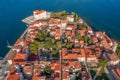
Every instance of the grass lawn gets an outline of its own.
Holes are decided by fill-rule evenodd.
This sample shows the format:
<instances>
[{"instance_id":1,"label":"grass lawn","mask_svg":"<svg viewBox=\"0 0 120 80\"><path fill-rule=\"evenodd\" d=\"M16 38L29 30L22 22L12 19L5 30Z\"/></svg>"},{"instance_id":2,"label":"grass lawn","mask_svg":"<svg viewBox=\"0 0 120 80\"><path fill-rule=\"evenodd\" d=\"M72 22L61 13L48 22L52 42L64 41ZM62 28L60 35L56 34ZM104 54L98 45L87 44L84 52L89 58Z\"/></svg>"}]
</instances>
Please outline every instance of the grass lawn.
<instances>
[{"instance_id":1,"label":"grass lawn","mask_svg":"<svg viewBox=\"0 0 120 80\"><path fill-rule=\"evenodd\" d=\"M96 80L109 80L106 74L105 75L104 67L107 65L108 61L104 60L101 62L100 63L102 67L102 68L99 73L97 77L96 76Z\"/></svg>"}]
</instances>

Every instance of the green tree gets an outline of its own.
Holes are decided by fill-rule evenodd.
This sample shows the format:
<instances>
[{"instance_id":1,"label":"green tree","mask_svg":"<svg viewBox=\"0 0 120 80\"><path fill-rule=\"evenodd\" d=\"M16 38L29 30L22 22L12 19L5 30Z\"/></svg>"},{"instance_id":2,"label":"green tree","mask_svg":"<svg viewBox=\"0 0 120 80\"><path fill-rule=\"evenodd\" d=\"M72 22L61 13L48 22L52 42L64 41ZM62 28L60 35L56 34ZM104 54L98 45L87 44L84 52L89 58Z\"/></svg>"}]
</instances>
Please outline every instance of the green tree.
<instances>
[{"instance_id":1,"label":"green tree","mask_svg":"<svg viewBox=\"0 0 120 80\"><path fill-rule=\"evenodd\" d=\"M88 23L81 23L83 24L78 24L78 29L86 29L88 25L86 24Z\"/></svg>"},{"instance_id":2,"label":"green tree","mask_svg":"<svg viewBox=\"0 0 120 80\"><path fill-rule=\"evenodd\" d=\"M44 71L45 74L47 75L51 75L51 73L52 71L50 66L45 66Z\"/></svg>"},{"instance_id":3,"label":"green tree","mask_svg":"<svg viewBox=\"0 0 120 80\"><path fill-rule=\"evenodd\" d=\"M82 80L81 75L81 73L80 72L76 72L76 76L75 80Z\"/></svg>"},{"instance_id":4,"label":"green tree","mask_svg":"<svg viewBox=\"0 0 120 80\"><path fill-rule=\"evenodd\" d=\"M116 53L120 59L120 43L119 41L116 51Z\"/></svg>"},{"instance_id":5,"label":"green tree","mask_svg":"<svg viewBox=\"0 0 120 80\"><path fill-rule=\"evenodd\" d=\"M57 12L52 13L54 12L51 13L51 18L59 18L65 20L68 14L66 11L61 11Z\"/></svg>"},{"instance_id":6,"label":"green tree","mask_svg":"<svg viewBox=\"0 0 120 80\"><path fill-rule=\"evenodd\" d=\"M69 74L72 74L73 72L73 68L71 68L73 67L69 68Z\"/></svg>"},{"instance_id":7,"label":"green tree","mask_svg":"<svg viewBox=\"0 0 120 80\"><path fill-rule=\"evenodd\" d=\"M77 33L77 36L76 36L79 41L80 39L81 41L82 37L80 33Z\"/></svg>"},{"instance_id":8,"label":"green tree","mask_svg":"<svg viewBox=\"0 0 120 80\"><path fill-rule=\"evenodd\" d=\"M66 43L66 48L72 48L73 47L73 43Z\"/></svg>"},{"instance_id":9,"label":"green tree","mask_svg":"<svg viewBox=\"0 0 120 80\"><path fill-rule=\"evenodd\" d=\"M37 39L41 40L39 41L45 40L48 34L46 30L40 30L37 36Z\"/></svg>"},{"instance_id":10,"label":"green tree","mask_svg":"<svg viewBox=\"0 0 120 80\"><path fill-rule=\"evenodd\" d=\"M52 53L53 56L56 56L58 54L58 50L57 49L53 49L51 53Z\"/></svg>"},{"instance_id":11,"label":"green tree","mask_svg":"<svg viewBox=\"0 0 120 80\"><path fill-rule=\"evenodd\" d=\"M88 44L92 44L92 39L90 38L88 38L87 42Z\"/></svg>"},{"instance_id":12,"label":"green tree","mask_svg":"<svg viewBox=\"0 0 120 80\"><path fill-rule=\"evenodd\" d=\"M38 43L36 40L31 43L29 48L30 48L31 55L32 54L37 55L38 53L38 48L40 44L39 45L39 41Z\"/></svg>"}]
</instances>

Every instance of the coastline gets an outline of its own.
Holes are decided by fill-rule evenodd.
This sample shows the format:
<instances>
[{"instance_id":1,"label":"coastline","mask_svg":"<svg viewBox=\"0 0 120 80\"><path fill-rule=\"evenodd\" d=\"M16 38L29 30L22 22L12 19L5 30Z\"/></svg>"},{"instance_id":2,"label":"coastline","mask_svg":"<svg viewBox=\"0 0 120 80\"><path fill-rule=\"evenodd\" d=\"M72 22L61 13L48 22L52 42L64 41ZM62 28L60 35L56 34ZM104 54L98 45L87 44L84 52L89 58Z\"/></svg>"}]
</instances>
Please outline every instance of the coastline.
<instances>
[{"instance_id":1,"label":"coastline","mask_svg":"<svg viewBox=\"0 0 120 80\"><path fill-rule=\"evenodd\" d=\"M95 29L88 24L81 18L75 13L70 15L71 14L66 14L66 12L61 13L61 15L60 12L55 13L51 15L50 14L50 19L47 14L46 16L46 11L44 10L38 11L40 10L35 10L34 13L34 17L32 16L27 17L21 21L23 22L28 26L22 34L11 48L10 50L4 58L3 62L4 61L8 61L8 64L12 65L12 66L17 64L22 65L23 69L28 63L29 60L30 62L35 61L45 62L43 65L46 66L42 69L45 69L47 65L45 64L46 62L53 65L49 65L51 68L54 64L56 67L56 65L60 66L59 72L60 76L60 80L62 80L63 79L62 74L63 76L63 72L65 72L69 75L68 76L72 78L68 70L70 69L66 69L66 67L70 67L69 68L77 62L78 63L79 67L74 66L77 70L78 68L83 72L80 72L80 74L88 74L84 77L88 80L92 80L92 75L91 71L90 66L98 66L99 60L106 59L105 61L105 65L101 64L102 68L102 69L106 66L109 61L110 65L114 64L114 65L118 63L119 59L115 52L117 46L116 41L111 38L110 35L106 34L105 33L104 31L100 31ZM49 56L56 55L56 59L58 55L60 58L56 60L54 57L47 57L47 55L44 56L42 53L46 53L45 49L48 50L52 49L50 53L49 52ZM14 58L12 57L10 57L11 59L8 58L11 53L11 51L13 51L16 50L16 53ZM100 76L101 80L103 78L107 80L108 78L105 73L105 76ZM36 77L36 75L35 74L32 74L32 80L37 80L33 78ZM35 70L36 68L32 68L32 72L31 70L30 73L33 73L33 69ZM13 79L12 75L11 75L9 75L9 78ZM50 69L53 70L56 72L55 67L53 68ZM103 72L99 72L99 74L104 73L106 72L104 70ZM83 71L82 69L84 66L85 68L86 69ZM57 40L53 42L48 40ZM16 76L16 71L13 75L14 76ZM63 14L65 15L65 19L63 18ZM46 45L42 47L41 47L44 43ZM34 55L38 56L36 57L38 58L34 58ZM111 60L115 62L111 64ZM53 63L51 61L51 60L56 61ZM70 60L72 65L71 66L69 62ZM92 65L93 61L96 64ZM35 64L32 64L29 67L33 66ZM10 68L10 73L13 68ZM63 63L61 62L62 60L65 64L61 64ZM102 56L100 55L104 53L104 55ZM38 65L43 63L37 63ZM50 73L54 75L56 74L54 73ZM34 41L36 40L34 39L40 39L38 40ZM49 45L54 45L56 46L51 46ZM42 50L43 52L38 52ZM41 53L43 55L38 55ZM66 64L66 59L68 61ZM42 76L37 76L39 78ZM22 77L26 79L28 78L24 77ZM64 40L64 42L60 41L63 40ZM26 41L29 41L27 44ZM69 51L72 51L70 54ZM33 54L33 56L31 55L28 54ZM58 60L58 62L60 61L60 63L57 63ZM22 71L21 74L24 74ZM43 35L39 35L39 33L41 34ZM59 55L59 51L61 51L60 53ZM39 73L38 75L41 73L39 71ZM63 46L61 45L66 44ZM44 13L44 15L41 14ZM59 15L57 15L58 13L59 13ZM47 32L48 30L49 32L49 33ZM87 72L85 73L84 72L84 71ZM47 75L44 76L47 77ZM68 77L64 78L67 79L67 78ZM36 20L35 22L33 21ZM47 35L50 34L52 35ZM42 44L39 43L41 42ZM47 43L50 42L52 43ZM36 45L41 45L39 46ZM20 46L19 48L17 47ZM106 56L105 58L103 57ZM79 65L84 65L82 66ZM65 70L67 71L63 71L64 70ZM97 78L99 77L98 75ZM39 17L38 15L39 13ZM54 27L55 25L55 29ZM32 47L31 45L32 43ZM46 46L47 44L47 48Z\"/></svg>"},{"instance_id":2,"label":"coastline","mask_svg":"<svg viewBox=\"0 0 120 80\"><path fill-rule=\"evenodd\" d=\"M27 27L24 31L19 38L23 38L26 34L29 27L27 26L29 25L35 21L33 17L33 15L31 15L21 20L22 22L26 24ZM12 50L12 47L3 58L3 60L7 60L6 59L9 55ZM111 39L112 40L118 42L116 43L120 42L119 40L113 39L110 35L105 32ZM92 26L91 25L92 29L96 32L97 31L99 31L99 30ZM89 25L87 21L86 21L87 20L81 19L88 24L89 27ZM15 44L14 42L13 46ZM104 32L103 30L102 32Z\"/></svg>"},{"instance_id":3,"label":"coastline","mask_svg":"<svg viewBox=\"0 0 120 80\"><path fill-rule=\"evenodd\" d=\"M19 38L23 38L26 34L29 27L27 27L24 31ZM9 55L13 48L11 48L8 52L3 59L3 60L7 60L6 59Z\"/></svg>"}]
</instances>

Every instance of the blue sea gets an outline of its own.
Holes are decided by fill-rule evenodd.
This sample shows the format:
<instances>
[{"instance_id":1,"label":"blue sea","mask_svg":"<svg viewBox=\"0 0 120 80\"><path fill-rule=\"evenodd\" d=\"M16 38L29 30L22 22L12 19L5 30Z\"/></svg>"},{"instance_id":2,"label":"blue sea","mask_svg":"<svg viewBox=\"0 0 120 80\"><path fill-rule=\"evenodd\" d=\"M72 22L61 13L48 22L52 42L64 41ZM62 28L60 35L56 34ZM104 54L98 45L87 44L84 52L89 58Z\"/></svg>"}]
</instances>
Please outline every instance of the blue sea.
<instances>
[{"instance_id":1,"label":"blue sea","mask_svg":"<svg viewBox=\"0 0 120 80\"><path fill-rule=\"evenodd\" d=\"M26 24L22 23L21 20L26 17L32 14L33 10L40 9L44 9L48 11L54 11L65 10L71 12L71 11L74 12L78 13L81 18L82 18L91 26L96 30L104 31L112 37L112 38L120 41L120 0L0 0L0 56L5 56L9 50L6 46L7 46L7 41L9 41L9 42L12 46L15 42L20 36L24 31L26 28Z\"/></svg>"}]
</instances>

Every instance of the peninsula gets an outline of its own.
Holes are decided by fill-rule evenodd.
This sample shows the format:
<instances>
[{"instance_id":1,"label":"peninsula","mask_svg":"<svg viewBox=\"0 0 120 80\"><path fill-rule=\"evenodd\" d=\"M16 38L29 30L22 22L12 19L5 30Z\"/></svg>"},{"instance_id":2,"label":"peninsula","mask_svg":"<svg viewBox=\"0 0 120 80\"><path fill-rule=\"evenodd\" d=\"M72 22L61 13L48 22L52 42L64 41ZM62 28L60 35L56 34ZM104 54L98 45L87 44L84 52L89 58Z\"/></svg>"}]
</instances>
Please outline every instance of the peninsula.
<instances>
[{"instance_id":1,"label":"peninsula","mask_svg":"<svg viewBox=\"0 0 120 80\"><path fill-rule=\"evenodd\" d=\"M6 80L119 80L120 78L120 60L116 52L117 47L118 43L114 40L109 37L105 32L97 31L97 32L92 29L88 24L75 13L73 12L69 13L65 11L53 12L48 12L44 10L35 10L34 12L33 10L33 15L22 20L24 22L28 25L28 27L24 33L16 42L5 59L7 62L7 68L9 65L9 69L5 69L5 73L4 78Z\"/></svg>"}]
</instances>

